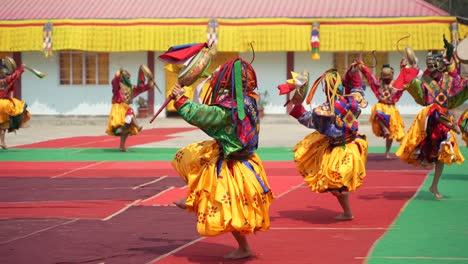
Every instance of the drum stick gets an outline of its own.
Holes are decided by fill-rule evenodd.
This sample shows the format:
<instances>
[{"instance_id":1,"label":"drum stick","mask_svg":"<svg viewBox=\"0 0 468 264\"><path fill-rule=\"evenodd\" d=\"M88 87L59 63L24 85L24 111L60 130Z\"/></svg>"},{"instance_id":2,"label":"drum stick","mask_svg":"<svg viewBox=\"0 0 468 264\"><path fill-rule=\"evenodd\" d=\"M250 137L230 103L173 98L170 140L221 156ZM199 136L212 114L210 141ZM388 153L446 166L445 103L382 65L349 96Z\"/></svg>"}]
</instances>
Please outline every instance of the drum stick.
<instances>
[{"instance_id":1,"label":"drum stick","mask_svg":"<svg viewBox=\"0 0 468 264\"><path fill-rule=\"evenodd\" d=\"M172 95L168 96L162 105L155 114L152 118L149 123L152 123L162 111L168 104L170 101L174 99L174 96L171 94Z\"/></svg>"},{"instance_id":2,"label":"drum stick","mask_svg":"<svg viewBox=\"0 0 468 264\"><path fill-rule=\"evenodd\" d=\"M171 101L176 98L171 94L172 95L169 95L161 106L158 110L154 115L150 121L149 123L152 123L162 111L169 103Z\"/></svg>"}]
</instances>

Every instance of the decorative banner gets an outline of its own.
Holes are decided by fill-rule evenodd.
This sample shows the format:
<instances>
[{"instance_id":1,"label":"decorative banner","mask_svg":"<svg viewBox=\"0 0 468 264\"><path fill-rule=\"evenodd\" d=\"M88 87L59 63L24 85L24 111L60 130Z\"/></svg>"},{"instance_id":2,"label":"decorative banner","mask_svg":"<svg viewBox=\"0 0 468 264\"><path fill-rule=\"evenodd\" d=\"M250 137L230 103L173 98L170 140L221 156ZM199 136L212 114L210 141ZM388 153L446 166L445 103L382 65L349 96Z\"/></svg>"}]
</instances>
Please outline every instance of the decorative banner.
<instances>
[{"instance_id":1,"label":"decorative banner","mask_svg":"<svg viewBox=\"0 0 468 264\"><path fill-rule=\"evenodd\" d=\"M312 60L318 60L320 59L319 50L319 22L315 22L313 23L312 24L311 40L312 56Z\"/></svg>"},{"instance_id":2,"label":"decorative banner","mask_svg":"<svg viewBox=\"0 0 468 264\"><path fill-rule=\"evenodd\" d=\"M53 25L51 22L47 22L49 23L44 24L43 33L43 51L45 55L45 57L48 57L53 55L52 46L52 33Z\"/></svg>"},{"instance_id":3,"label":"decorative banner","mask_svg":"<svg viewBox=\"0 0 468 264\"><path fill-rule=\"evenodd\" d=\"M217 46L218 42L217 30L219 26L219 24L217 20L215 19L210 19L208 23L207 30L207 42L208 46L214 45L212 46L215 48Z\"/></svg>"}]
</instances>

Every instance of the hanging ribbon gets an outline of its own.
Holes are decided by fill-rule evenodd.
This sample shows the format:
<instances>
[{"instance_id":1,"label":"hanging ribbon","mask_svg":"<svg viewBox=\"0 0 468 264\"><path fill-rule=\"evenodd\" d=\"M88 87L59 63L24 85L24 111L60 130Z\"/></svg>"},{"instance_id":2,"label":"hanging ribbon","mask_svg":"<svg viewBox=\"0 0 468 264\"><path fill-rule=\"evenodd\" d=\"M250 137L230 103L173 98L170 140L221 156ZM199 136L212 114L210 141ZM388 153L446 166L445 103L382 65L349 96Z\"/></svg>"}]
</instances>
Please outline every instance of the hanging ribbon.
<instances>
[{"instance_id":1,"label":"hanging ribbon","mask_svg":"<svg viewBox=\"0 0 468 264\"><path fill-rule=\"evenodd\" d=\"M318 60L320 59L319 48L319 24L318 22L314 22L312 25L311 40L312 56L312 60Z\"/></svg>"},{"instance_id":2,"label":"hanging ribbon","mask_svg":"<svg viewBox=\"0 0 468 264\"><path fill-rule=\"evenodd\" d=\"M45 55L46 58L53 55L52 46L52 34L53 24L50 22L46 23L45 22L43 29L43 51Z\"/></svg>"},{"instance_id":3,"label":"hanging ribbon","mask_svg":"<svg viewBox=\"0 0 468 264\"><path fill-rule=\"evenodd\" d=\"M242 75L242 69L241 60L236 60L234 64L234 77L233 75L235 86L235 92L237 105L238 115L239 120L244 120L245 116L244 103L243 98Z\"/></svg>"}]
</instances>

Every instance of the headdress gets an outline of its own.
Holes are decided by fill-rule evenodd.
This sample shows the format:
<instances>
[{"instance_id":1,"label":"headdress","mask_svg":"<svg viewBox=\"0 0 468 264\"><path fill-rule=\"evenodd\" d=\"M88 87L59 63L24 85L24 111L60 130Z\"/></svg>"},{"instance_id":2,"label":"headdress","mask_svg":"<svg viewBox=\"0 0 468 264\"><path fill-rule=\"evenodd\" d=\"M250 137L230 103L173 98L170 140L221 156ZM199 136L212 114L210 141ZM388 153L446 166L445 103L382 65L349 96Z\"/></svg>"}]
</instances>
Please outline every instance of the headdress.
<instances>
[{"instance_id":1,"label":"headdress","mask_svg":"<svg viewBox=\"0 0 468 264\"><path fill-rule=\"evenodd\" d=\"M393 67L390 66L390 64L384 64L383 66L382 64L381 74L381 78L384 79L393 79L394 71Z\"/></svg>"},{"instance_id":2,"label":"headdress","mask_svg":"<svg viewBox=\"0 0 468 264\"><path fill-rule=\"evenodd\" d=\"M219 70L212 79L204 100L204 104L219 104L227 100L232 102L231 107L237 107L239 120L243 120L245 118L244 105L244 96L247 95L257 100L258 96L254 91L257 87L257 81L256 74L251 64L239 57L227 62L221 66ZM209 99L208 96L212 96Z\"/></svg>"},{"instance_id":3,"label":"headdress","mask_svg":"<svg viewBox=\"0 0 468 264\"><path fill-rule=\"evenodd\" d=\"M367 106L367 102L363 96L362 87L355 87L351 88L349 94L346 94L342 81L341 77L336 69L329 69L318 78L317 79L312 86L306 100L306 104L310 104L315 93L319 85L322 84L322 89L327 97L327 101L330 105L331 108L333 108L334 101L338 98L343 97L347 97L349 96L354 97L355 101L358 103L359 107L363 108Z\"/></svg>"},{"instance_id":4,"label":"headdress","mask_svg":"<svg viewBox=\"0 0 468 264\"><path fill-rule=\"evenodd\" d=\"M17 68L17 66L13 58L7 56L1 60L0 65L0 69L6 69L6 74L9 75L13 73Z\"/></svg>"}]
</instances>

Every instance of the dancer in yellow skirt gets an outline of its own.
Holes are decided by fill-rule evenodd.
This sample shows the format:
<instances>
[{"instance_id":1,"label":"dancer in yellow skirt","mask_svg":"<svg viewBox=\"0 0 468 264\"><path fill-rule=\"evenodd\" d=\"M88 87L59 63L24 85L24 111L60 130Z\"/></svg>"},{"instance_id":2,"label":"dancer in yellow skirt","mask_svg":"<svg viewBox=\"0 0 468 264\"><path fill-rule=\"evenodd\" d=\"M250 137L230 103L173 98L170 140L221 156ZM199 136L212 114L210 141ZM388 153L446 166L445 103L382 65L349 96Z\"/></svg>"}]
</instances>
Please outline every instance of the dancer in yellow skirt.
<instances>
[{"instance_id":1,"label":"dancer in yellow skirt","mask_svg":"<svg viewBox=\"0 0 468 264\"><path fill-rule=\"evenodd\" d=\"M23 101L22 101L10 96L14 90L14 84L21 76L24 71L24 64L17 68L15 63L11 58L7 57L0 62L0 147L7 150L7 146L5 142L5 136L6 132L12 132L22 127L30 118L30 114L27 108L27 104Z\"/></svg>"},{"instance_id":2,"label":"dancer in yellow skirt","mask_svg":"<svg viewBox=\"0 0 468 264\"><path fill-rule=\"evenodd\" d=\"M327 102L307 112L302 103L304 99L292 100L294 106L289 114L298 120L302 125L316 130L297 143L294 149L294 158L298 169L310 189L314 192L320 193L329 192L335 196L344 212L334 218L341 220L353 220L353 215L349 201L349 193L354 191L361 186L366 175L366 167L368 145L366 136L358 133L358 124L357 120L361 112L360 107L365 107L367 103L363 96L362 80L359 74L359 63L353 63L346 75L347 80L352 86L344 87L339 74L335 69L329 70L316 80L309 93L306 104L309 104L319 84L324 82L323 89L327 97Z\"/></svg>"},{"instance_id":3,"label":"dancer in yellow skirt","mask_svg":"<svg viewBox=\"0 0 468 264\"><path fill-rule=\"evenodd\" d=\"M385 155L387 159L391 159L390 150L394 139L399 142L403 139L405 134L404 127L404 122L398 109L395 105L401 97L405 89L400 89L393 86L394 70L389 64L384 64L381 70L380 80L372 73L366 65L361 66L361 71L367 80L378 101L372 108L371 115L369 120L372 125L372 130L375 136L385 138L386 146Z\"/></svg>"},{"instance_id":4,"label":"dancer in yellow skirt","mask_svg":"<svg viewBox=\"0 0 468 264\"><path fill-rule=\"evenodd\" d=\"M117 71L112 81L112 91L113 95L112 100L112 107L107 126L106 133L112 136L119 136L120 140L119 151L127 152L126 141L129 135L136 135L142 130L142 126L138 125L135 114L131 106L133 99L142 93L154 87L155 83L150 77L145 84L146 79L143 70L145 66L140 67L137 85L133 85L130 81L131 74L122 68Z\"/></svg>"},{"instance_id":5,"label":"dancer in yellow skirt","mask_svg":"<svg viewBox=\"0 0 468 264\"><path fill-rule=\"evenodd\" d=\"M444 164L450 165L454 163L461 164L464 160L457 143L455 133L460 133L460 129L456 122L453 115L450 110L464 103L468 98L468 88L467 80L463 78L459 75L452 57L453 46L444 38L446 53L445 57L439 54L429 56L426 61L427 69L421 79L414 78L410 83L407 89L416 102L425 107L418 114L396 153L396 155L406 163L425 166L434 163L435 169L433 180L429 190L438 200L443 198L438 189L438 183L443 171Z\"/></svg>"},{"instance_id":6,"label":"dancer in yellow skirt","mask_svg":"<svg viewBox=\"0 0 468 264\"><path fill-rule=\"evenodd\" d=\"M255 71L249 63L240 58L236 58L222 65L211 81L208 93L212 98L206 98L203 104L197 104L182 95L183 91L182 87L177 84L172 91L172 95L176 98L174 105L180 115L189 123L197 127L214 139L193 143L179 150L176 154L172 164L178 173L188 185L188 192L187 197L175 202L177 206L194 212L197 217L197 230L201 236L214 236L230 232L235 238L238 244L238 248L224 257L228 259L237 259L249 257L252 253L245 235L268 229L270 225L269 210L273 197L262 162L255 152L258 146L259 126L259 119L256 101L258 96L255 92L257 85Z\"/></svg>"}]
</instances>

